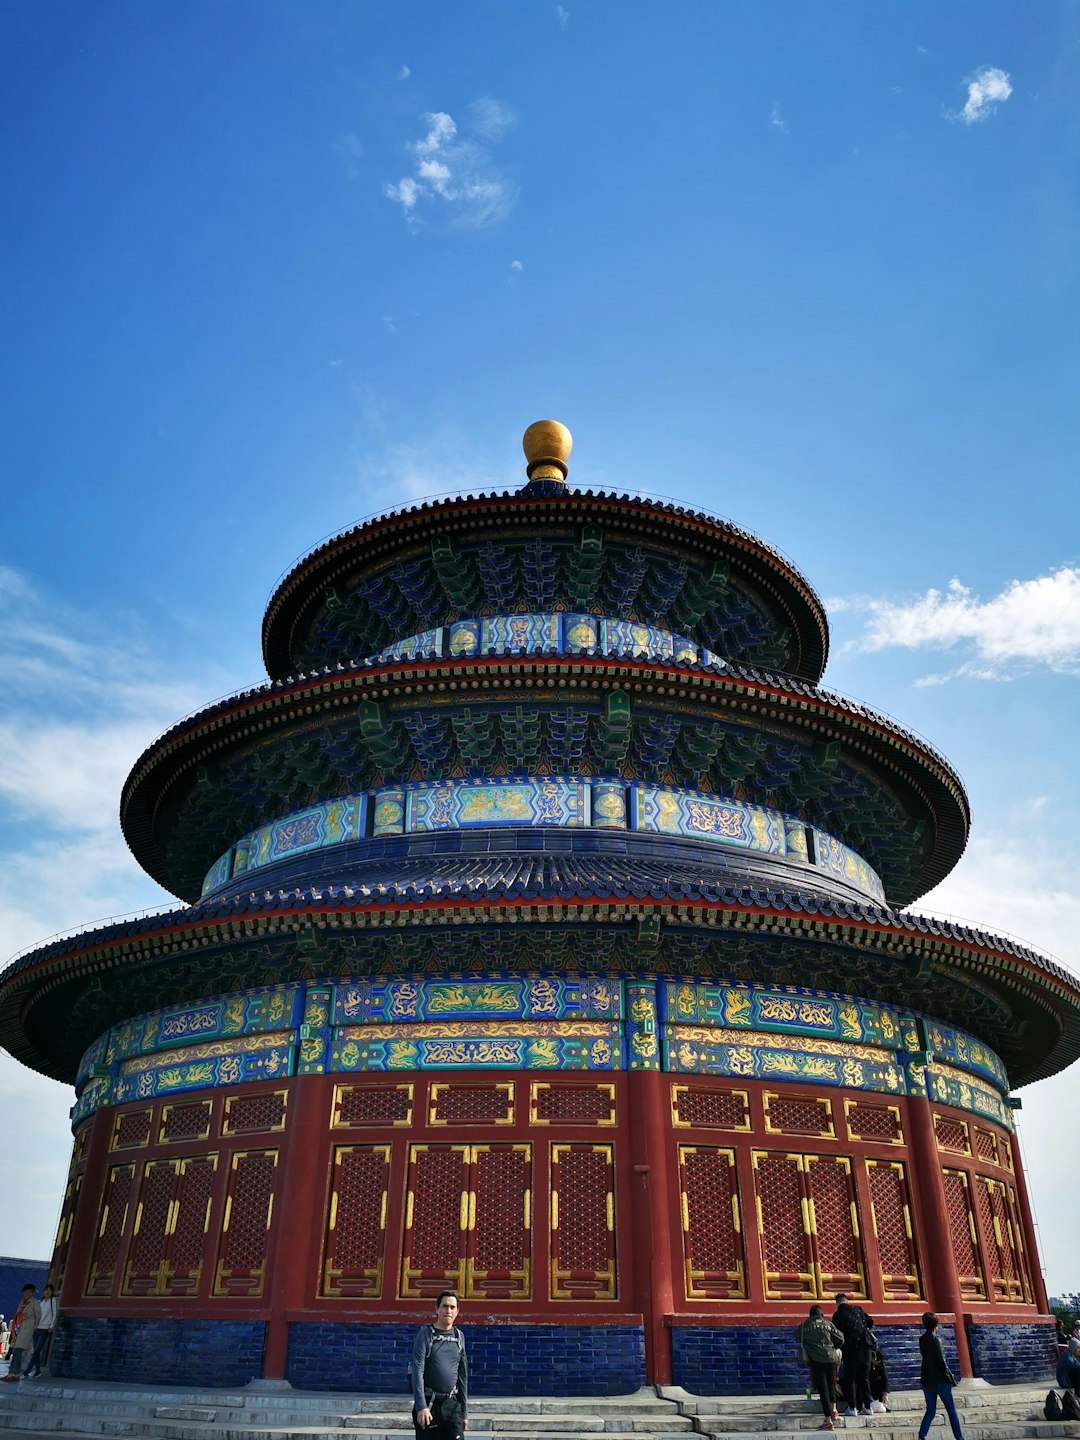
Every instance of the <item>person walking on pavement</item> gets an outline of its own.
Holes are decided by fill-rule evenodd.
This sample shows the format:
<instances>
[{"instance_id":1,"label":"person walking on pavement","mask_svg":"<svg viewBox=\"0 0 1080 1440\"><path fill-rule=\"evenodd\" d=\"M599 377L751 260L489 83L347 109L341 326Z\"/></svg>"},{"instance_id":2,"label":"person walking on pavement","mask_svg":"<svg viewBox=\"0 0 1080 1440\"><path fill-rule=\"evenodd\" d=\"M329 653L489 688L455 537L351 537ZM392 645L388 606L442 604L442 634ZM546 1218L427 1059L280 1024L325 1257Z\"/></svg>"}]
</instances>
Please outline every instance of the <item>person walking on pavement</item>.
<instances>
[{"instance_id":1,"label":"person walking on pavement","mask_svg":"<svg viewBox=\"0 0 1080 1440\"><path fill-rule=\"evenodd\" d=\"M845 1292L836 1295L837 1308L832 1318L833 1323L844 1335L844 1354L842 1380L843 1389L848 1401L847 1416L867 1416L872 1413L869 1377L871 1361L871 1339L867 1312L851 1302Z\"/></svg>"},{"instance_id":2,"label":"person walking on pavement","mask_svg":"<svg viewBox=\"0 0 1080 1440\"><path fill-rule=\"evenodd\" d=\"M844 1336L838 1328L825 1318L820 1305L811 1305L808 1318L794 1329L795 1338L809 1364L824 1415L824 1422L817 1428L831 1431L838 1416L836 1405L835 1375L837 1350L844 1346Z\"/></svg>"},{"instance_id":3,"label":"person walking on pavement","mask_svg":"<svg viewBox=\"0 0 1080 1440\"><path fill-rule=\"evenodd\" d=\"M29 1282L23 1286L22 1297L13 1322L14 1335L11 1341L9 1373L3 1377L3 1383L18 1383L24 1362L31 1351L35 1331L40 1319L40 1308L35 1296L35 1286Z\"/></svg>"},{"instance_id":4,"label":"person walking on pavement","mask_svg":"<svg viewBox=\"0 0 1080 1440\"><path fill-rule=\"evenodd\" d=\"M919 1428L919 1440L925 1440L936 1415L938 1399L944 1405L955 1440L964 1439L952 1392L956 1379L946 1361L941 1341L937 1334L938 1318L934 1312L925 1312L922 1318L924 1330L919 1339L921 1358L920 1383L924 1394L926 1409Z\"/></svg>"},{"instance_id":5,"label":"person walking on pavement","mask_svg":"<svg viewBox=\"0 0 1080 1440\"><path fill-rule=\"evenodd\" d=\"M413 1394L413 1421L417 1440L463 1440L464 1431L468 1429L467 1408L467 1363L464 1337L455 1324L459 1309L459 1301L455 1292L445 1291L436 1299L436 1323L422 1326L415 1337L409 1369Z\"/></svg>"}]
</instances>

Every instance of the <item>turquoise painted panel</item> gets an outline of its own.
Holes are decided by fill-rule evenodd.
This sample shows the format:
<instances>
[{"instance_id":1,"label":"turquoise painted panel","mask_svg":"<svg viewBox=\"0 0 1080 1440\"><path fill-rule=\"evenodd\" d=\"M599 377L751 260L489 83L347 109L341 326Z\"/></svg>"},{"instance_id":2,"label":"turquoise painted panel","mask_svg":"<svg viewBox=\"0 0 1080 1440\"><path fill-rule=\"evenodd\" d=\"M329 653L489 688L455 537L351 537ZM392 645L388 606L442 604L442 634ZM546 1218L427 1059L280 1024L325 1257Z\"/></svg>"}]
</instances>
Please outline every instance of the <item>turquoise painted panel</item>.
<instances>
[{"instance_id":1,"label":"turquoise painted panel","mask_svg":"<svg viewBox=\"0 0 1080 1440\"><path fill-rule=\"evenodd\" d=\"M202 890L203 895L223 884L230 878L231 868L234 858L234 853L231 849L221 856L208 871L203 883Z\"/></svg>"},{"instance_id":2,"label":"turquoise painted panel","mask_svg":"<svg viewBox=\"0 0 1080 1440\"><path fill-rule=\"evenodd\" d=\"M567 654L593 654L599 649L599 621L594 616L568 613L561 616L562 651Z\"/></svg>"},{"instance_id":3,"label":"turquoise painted panel","mask_svg":"<svg viewBox=\"0 0 1080 1440\"><path fill-rule=\"evenodd\" d=\"M936 1022L927 1022L927 1043L935 1058L989 1079L1003 1091L1007 1092L1009 1088L1008 1077L1004 1066L997 1055L978 1039L963 1032Z\"/></svg>"},{"instance_id":4,"label":"turquoise painted panel","mask_svg":"<svg viewBox=\"0 0 1080 1440\"><path fill-rule=\"evenodd\" d=\"M390 787L375 792L373 810L373 833L375 837L404 833L405 825L405 790L400 787Z\"/></svg>"},{"instance_id":5,"label":"turquoise painted panel","mask_svg":"<svg viewBox=\"0 0 1080 1440\"><path fill-rule=\"evenodd\" d=\"M605 655L650 659L660 661L670 661L674 654L674 640L671 633L653 626L613 619L604 619L600 621L602 650Z\"/></svg>"},{"instance_id":6,"label":"turquoise painted panel","mask_svg":"<svg viewBox=\"0 0 1080 1440\"><path fill-rule=\"evenodd\" d=\"M627 792L625 784L619 781L602 782L594 781L591 787L591 814L592 824L595 828L608 829L626 829L628 822Z\"/></svg>"},{"instance_id":7,"label":"turquoise painted panel","mask_svg":"<svg viewBox=\"0 0 1080 1440\"><path fill-rule=\"evenodd\" d=\"M407 787L405 828L409 833L480 826L583 826L587 818L587 782L577 777L520 777L497 781L477 780L446 781ZM379 791L376 800L376 814L384 792Z\"/></svg>"},{"instance_id":8,"label":"turquoise painted panel","mask_svg":"<svg viewBox=\"0 0 1080 1440\"><path fill-rule=\"evenodd\" d=\"M836 995L793 987L770 987L747 984L699 983L665 979L660 987L663 1018L672 1023L801 1035L846 1042L866 1042L883 1048L917 1051L920 1044L913 1012Z\"/></svg>"},{"instance_id":9,"label":"turquoise painted panel","mask_svg":"<svg viewBox=\"0 0 1080 1440\"><path fill-rule=\"evenodd\" d=\"M443 630L441 626L398 641L381 651L373 658L377 661L388 663L417 659L439 658L442 654L443 642Z\"/></svg>"},{"instance_id":10,"label":"turquoise painted panel","mask_svg":"<svg viewBox=\"0 0 1080 1440\"><path fill-rule=\"evenodd\" d=\"M448 654L453 657L469 656L480 653L481 639L481 621L477 619L456 622L449 627Z\"/></svg>"},{"instance_id":11,"label":"turquoise painted panel","mask_svg":"<svg viewBox=\"0 0 1080 1440\"><path fill-rule=\"evenodd\" d=\"M741 802L674 788L636 784L637 806L637 828L642 831L709 841L779 855L787 853L783 817L779 812Z\"/></svg>"},{"instance_id":12,"label":"turquoise painted panel","mask_svg":"<svg viewBox=\"0 0 1080 1440\"><path fill-rule=\"evenodd\" d=\"M458 1034L410 1039L405 1029L400 1039L342 1030L334 1041L330 1066L334 1072L502 1069L539 1070L618 1070L620 1027L614 1024L590 1027L595 1032L583 1036Z\"/></svg>"},{"instance_id":13,"label":"turquoise painted panel","mask_svg":"<svg viewBox=\"0 0 1080 1440\"><path fill-rule=\"evenodd\" d=\"M884 891L878 875L862 858L835 838L820 830L814 829L816 863L819 867L860 889L880 901L884 902Z\"/></svg>"},{"instance_id":14,"label":"turquoise painted panel","mask_svg":"<svg viewBox=\"0 0 1080 1440\"><path fill-rule=\"evenodd\" d=\"M621 983L602 976L534 976L515 978L494 975L475 977L365 980L341 983L332 987L332 1022L334 1026L421 1022L430 1020L495 1019L620 1019L623 1012Z\"/></svg>"},{"instance_id":15,"label":"turquoise painted panel","mask_svg":"<svg viewBox=\"0 0 1080 1440\"><path fill-rule=\"evenodd\" d=\"M509 616L483 618L481 622L480 652L487 655L509 653L527 654L542 653L555 653L559 650L558 616L553 614L521 614Z\"/></svg>"},{"instance_id":16,"label":"turquoise painted panel","mask_svg":"<svg viewBox=\"0 0 1080 1440\"><path fill-rule=\"evenodd\" d=\"M845 1047L852 1053L831 1055L826 1049L800 1050L756 1044L742 1045L699 1038L703 1033L688 1027L669 1026L666 1030L667 1069L673 1073L720 1075L750 1079L806 1083L904 1095L906 1091L903 1067L894 1061L858 1054L858 1046Z\"/></svg>"}]
</instances>

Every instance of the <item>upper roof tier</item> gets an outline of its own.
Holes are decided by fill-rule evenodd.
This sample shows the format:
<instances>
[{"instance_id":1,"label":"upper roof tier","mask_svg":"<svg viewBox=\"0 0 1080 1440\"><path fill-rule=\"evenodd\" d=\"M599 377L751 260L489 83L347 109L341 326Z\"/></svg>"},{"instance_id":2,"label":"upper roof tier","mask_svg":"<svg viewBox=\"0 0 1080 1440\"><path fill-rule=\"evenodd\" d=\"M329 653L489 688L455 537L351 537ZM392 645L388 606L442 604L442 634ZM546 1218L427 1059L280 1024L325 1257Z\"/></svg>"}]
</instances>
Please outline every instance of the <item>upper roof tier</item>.
<instances>
[{"instance_id":1,"label":"upper roof tier","mask_svg":"<svg viewBox=\"0 0 1080 1440\"><path fill-rule=\"evenodd\" d=\"M362 523L315 548L284 577L269 600L263 626L263 651L269 675L276 679L375 654L395 641L473 615L572 610L634 621L680 633L731 661L786 673L815 684L821 678L828 652L828 627L823 605L808 581L783 555L750 533L716 517L658 500L572 489L565 482L570 434L556 422L542 421L525 432L529 481L517 492L460 497L416 505Z\"/></svg>"}]
</instances>

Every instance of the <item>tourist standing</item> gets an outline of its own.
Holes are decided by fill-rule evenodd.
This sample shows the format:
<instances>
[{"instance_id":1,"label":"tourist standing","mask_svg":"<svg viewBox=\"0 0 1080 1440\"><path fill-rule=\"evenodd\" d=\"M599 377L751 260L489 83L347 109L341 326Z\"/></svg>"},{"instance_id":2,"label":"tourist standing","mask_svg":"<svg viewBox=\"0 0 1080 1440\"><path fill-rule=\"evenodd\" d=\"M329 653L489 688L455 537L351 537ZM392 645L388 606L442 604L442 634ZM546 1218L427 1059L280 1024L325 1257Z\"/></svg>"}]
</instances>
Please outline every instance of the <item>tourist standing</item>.
<instances>
[{"instance_id":1,"label":"tourist standing","mask_svg":"<svg viewBox=\"0 0 1080 1440\"><path fill-rule=\"evenodd\" d=\"M10 1362L8 1374L3 1377L3 1383L17 1383L24 1363L32 1348L34 1335L40 1316L40 1308L35 1296L35 1287L31 1282L23 1286L22 1297L13 1322L13 1336L10 1343Z\"/></svg>"},{"instance_id":2,"label":"tourist standing","mask_svg":"<svg viewBox=\"0 0 1080 1440\"><path fill-rule=\"evenodd\" d=\"M870 1416L872 1403L869 1381L871 1358L871 1344L869 1318L865 1310L851 1302L846 1294L840 1292L836 1297L837 1308L832 1318L834 1325L843 1333L844 1341L842 1385L848 1404L846 1415Z\"/></svg>"},{"instance_id":3,"label":"tourist standing","mask_svg":"<svg viewBox=\"0 0 1080 1440\"><path fill-rule=\"evenodd\" d=\"M920 1383L923 1390L926 1408L919 1430L919 1440L925 1440L936 1414L938 1399L944 1405L955 1440L964 1439L952 1392L956 1379L946 1361L941 1341L937 1334L938 1318L934 1312L925 1312L922 1318L924 1331L919 1340L921 1359Z\"/></svg>"},{"instance_id":4,"label":"tourist standing","mask_svg":"<svg viewBox=\"0 0 1080 1440\"><path fill-rule=\"evenodd\" d=\"M409 1369L413 1392L413 1422L417 1437L426 1436L428 1440L463 1440L463 1432L468 1428L467 1411L467 1364L464 1337L455 1324L460 1303L455 1292L445 1291L436 1299L436 1323L422 1326L415 1337Z\"/></svg>"},{"instance_id":5,"label":"tourist standing","mask_svg":"<svg viewBox=\"0 0 1080 1440\"><path fill-rule=\"evenodd\" d=\"M40 1305L40 1315L33 1339L33 1347L29 1363L23 1374L24 1378L31 1378L31 1373L41 1376L43 1365L47 1365L49 1349L57 1316L57 1304L53 1284L45 1284Z\"/></svg>"},{"instance_id":6,"label":"tourist standing","mask_svg":"<svg viewBox=\"0 0 1080 1440\"><path fill-rule=\"evenodd\" d=\"M837 1418L835 1378L837 1352L844 1344L844 1336L838 1328L824 1317L821 1305L811 1305L807 1319L794 1329L795 1340L802 1348L805 1360L809 1364L824 1416L824 1422L817 1428L831 1431Z\"/></svg>"}]
</instances>

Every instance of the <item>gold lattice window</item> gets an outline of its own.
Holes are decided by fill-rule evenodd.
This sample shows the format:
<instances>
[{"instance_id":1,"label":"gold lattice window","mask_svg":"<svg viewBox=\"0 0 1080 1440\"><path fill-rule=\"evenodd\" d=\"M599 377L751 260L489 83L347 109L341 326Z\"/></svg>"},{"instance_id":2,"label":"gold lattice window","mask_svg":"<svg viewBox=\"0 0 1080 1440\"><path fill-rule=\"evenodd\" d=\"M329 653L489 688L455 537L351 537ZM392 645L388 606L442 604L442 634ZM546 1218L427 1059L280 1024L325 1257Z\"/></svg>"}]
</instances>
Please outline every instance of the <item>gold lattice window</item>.
<instances>
[{"instance_id":1,"label":"gold lattice window","mask_svg":"<svg viewBox=\"0 0 1080 1440\"><path fill-rule=\"evenodd\" d=\"M673 1084L671 1088L672 1124L677 1128L708 1128L742 1132L750 1132L751 1123L748 1092L724 1087L698 1086L687 1084Z\"/></svg>"},{"instance_id":2,"label":"gold lattice window","mask_svg":"<svg viewBox=\"0 0 1080 1440\"><path fill-rule=\"evenodd\" d=\"M530 1122L535 1125L586 1125L613 1126L616 1122L616 1096L614 1083L583 1083L552 1081L533 1081L531 1086L530 1105Z\"/></svg>"},{"instance_id":3,"label":"gold lattice window","mask_svg":"<svg viewBox=\"0 0 1080 1440\"><path fill-rule=\"evenodd\" d=\"M131 1163L110 1167L106 1180L96 1239L92 1253L90 1271L86 1289L87 1297L111 1296L121 1242L126 1230L134 1181L135 1166Z\"/></svg>"},{"instance_id":4,"label":"gold lattice window","mask_svg":"<svg viewBox=\"0 0 1080 1440\"><path fill-rule=\"evenodd\" d=\"M951 1245L962 1297L973 1300L985 1300L987 1295L984 1275L978 1252L974 1217L972 1211L968 1177L965 1172L951 1169L943 1169L942 1176Z\"/></svg>"},{"instance_id":5,"label":"gold lattice window","mask_svg":"<svg viewBox=\"0 0 1080 1440\"><path fill-rule=\"evenodd\" d=\"M831 1100L826 1097L811 1097L799 1095L785 1095L767 1092L764 1098L766 1132L802 1134L822 1138L835 1138Z\"/></svg>"},{"instance_id":6,"label":"gold lattice window","mask_svg":"<svg viewBox=\"0 0 1080 1440\"><path fill-rule=\"evenodd\" d=\"M768 1298L822 1297L841 1289L858 1299L866 1295L866 1270L851 1161L845 1157L771 1151L752 1152L765 1292Z\"/></svg>"},{"instance_id":7,"label":"gold lattice window","mask_svg":"<svg viewBox=\"0 0 1080 1440\"><path fill-rule=\"evenodd\" d=\"M263 1294L269 1230L271 1222L278 1156L277 1150L235 1151L231 1158L225 1209L213 1290L214 1295L257 1297Z\"/></svg>"},{"instance_id":8,"label":"gold lattice window","mask_svg":"<svg viewBox=\"0 0 1080 1440\"><path fill-rule=\"evenodd\" d=\"M614 1172L614 1146L576 1142L552 1145L550 1216L551 1272L550 1296L554 1300L608 1300L617 1298Z\"/></svg>"},{"instance_id":9,"label":"gold lattice window","mask_svg":"<svg viewBox=\"0 0 1080 1440\"><path fill-rule=\"evenodd\" d=\"M115 1117L110 1145L111 1150L146 1147L149 1142L151 1130L152 1110L148 1107L143 1109L122 1111L118 1112Z\"/></svg>"},{"instance_id":10,"label":"gold lattice window","mask_svg":"<svg viewBox=\"0 0 1080 1440\"><path fill-rule=\"evenodd\" d=\"M880 1274L883 1293L887 1299L922 1299L922 1289L915 1248L911 1215L911 1205L906 1168L901 1161L868 1159L866 1165L871 1204L871 1216L878 1247Z\"/></svg>"},{"instance_id":11,"label":"gold lattice window","mask_svg":"<svg viewBox=\"0 0 1080 1440\"><path fill-rule=\"evenodd\" d=\"M938 1148L965 1154L971 1154L969 1132L967 1123L954 1117L938 1114L934 1118L935 1132Z\"/></svg>"},{"instance_id":12,"label":"gold lattice window","mask_svg":"<svg viewBox=\"0 0 1080 1440\"><path fill-rule=\"evenodd\" d=\"M485 1124L508 1125L514 1123L514 1081L471 1084L452 1082L431 1084L429 1104L429 1123L434 1126L452 1124Z\"/></svg>"},{"instance_id":13,"label":"gold lattice window","mask_svg":"<svg viewBox=\"0 0 1080 1440\"><path fill-rule=\"evenodd\" d=\"M746 1296L746 1274L735 1155L733 1151L716 1147L680 1145L679 1150L679 1169L685 1285L687 1299L740 1299Z\"/></svg>"},{"instance_id":14,"label":"gold lattice window","mask_svg":"<svg viewBox=\"0 0 1080 1440\"><path fill-rule=\"evenodd\" d=\"M170 1143L208 1138L211 1126L212 1108L210 1101L198 1101L163 1105L159 1130L159 1143Z\"/></svg>"},{"instance_id":15,"label":"gold lattice window","mask_svg":"<svg viewBox=\"0 0 1080 1440\"><path fill-rule=\"evenodd\" d=\"M382 1291L384 1249L391 1152L390 1145L344 1145L335 1147L321 1292L322 1296L380 1298Z\"/></svg>"},{"instance_id":16,"label":"gold lattice window","mask_svg":"<svg viewBox=\"0 0 1080 1440\"><path fill-rule=\"evenodd\" d=\"M331 1124L334 1129L380 1126L409 1127L412 1123L413 1099L413 1083L403 1083L391 1085L358 1083L336 1085L334 1091Z\"/></svg>"},{"instance_id":17,"label":"gold lattice window","mask_svg":"<svg viewBox=\"0 0 1080 1440\"><path fill-rule=\"evenodd\" d=\"M854 1139L892 1144L903 1144L904 1134L899 1106L875 1103L861 1100L845 1099L845 1111L848 1133Z\"/></svg>"},{"instance_id":18,"label":"gold lattice window","mask_svg":"<svg viewBox=\"0 0 1080 1440\"><path fill-rule=\"evenodd\" d=\"M441 1289L453 1288L466 1297L509 1300L530 1298L532 1278L532 1152L529 1144L423 1144L410 1146L406 1199L405 1238L400 1287L400 1298L437 1295Z\"/></svg>"},{"instance_id":19,"label":"gold lattice window","mask_svg":"<svg viewBox=\"0 0 1080 1440\"><path fill-rule=\"evenodd\" d=\"M222 1134L229 1135L281 1131L285 1129L288 1096L285 1089L226 1096L222 1120Z\"/></svg>"},{"instance_id":20,"label":"gold lattice window","mask_svg":"<svg viewBox=\"0 0 1080 1440\"><path fill-rule=\"evenodd\" d=\"M973 1126L973 1134L976 1158L994 1164L998 1163L997 1139L993 1132L978 1126Z\"/></svg>"}]
</instances>

